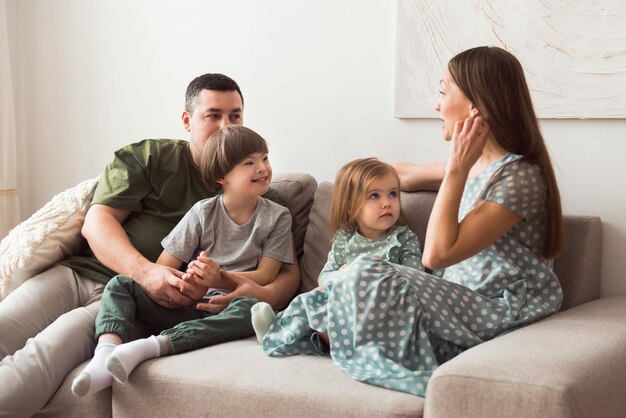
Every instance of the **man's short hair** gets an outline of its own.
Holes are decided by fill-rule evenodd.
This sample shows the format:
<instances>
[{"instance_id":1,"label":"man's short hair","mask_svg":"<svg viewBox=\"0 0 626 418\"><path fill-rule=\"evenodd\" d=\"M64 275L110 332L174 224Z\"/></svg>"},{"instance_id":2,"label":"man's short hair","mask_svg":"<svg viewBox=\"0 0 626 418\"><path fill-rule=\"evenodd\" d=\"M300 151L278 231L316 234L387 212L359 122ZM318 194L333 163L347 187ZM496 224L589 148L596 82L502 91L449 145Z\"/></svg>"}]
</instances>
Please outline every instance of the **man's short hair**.
<instances>
[{"instance_id":1,"label":"man's short hair","mask_svg":"<svg viewBox=\"0 0 626 418\"><path fill-rule=\"evenodd\" d=\"M191 81L186 90L185 105L185 109L190 115L196 107L197 102L202 90L212 90L224 92L231 91L237 91L241 97L242 105L243 106L244 99L238 84L232 79L225 75L217 73L208 73L197 77Z\"/></svg>"}]
</instances>

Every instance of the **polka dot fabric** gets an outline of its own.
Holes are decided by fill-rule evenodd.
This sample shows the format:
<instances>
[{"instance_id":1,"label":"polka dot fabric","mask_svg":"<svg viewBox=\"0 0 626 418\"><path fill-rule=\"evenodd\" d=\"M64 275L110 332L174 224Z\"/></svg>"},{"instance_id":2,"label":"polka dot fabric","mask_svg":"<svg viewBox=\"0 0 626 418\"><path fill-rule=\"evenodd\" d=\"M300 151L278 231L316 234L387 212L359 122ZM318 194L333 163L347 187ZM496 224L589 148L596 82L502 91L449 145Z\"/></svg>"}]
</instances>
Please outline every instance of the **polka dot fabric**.
<instances>
[{"instance_id":1,"label":"polka dot fabric","mask_svg":"<svg viewBox=\"0 0 626 418\"><path fill-rule=\"evenodd\" d=\"M429 378L439 365L463 351L521 325L532 322L558 310L562 299L561 288L548 260L541 259L537 253L544 236L543 212L545 203L545 192L539 171L534 165L519 161L519 156L507 154L478 176L467 181L461 205L460 220L481 200L492 201L519 214L523 219L517 226L478 254L445 270L442 278L417 269L368 256L357 257L347 268L328 275L324 292L312 292L310 297L299 296L285 312L280 315L263 342L264 350L271 355L320 354L324 352L316 333L307 328L328 333L330 340L330 354L335 365L358 380L386 388L424 396ZM279 339L290 343L278 344Z\"/></svg>"},{"instance_id":2,"label":"polka dot fabric","mask_svg":"<svg viewBox=\"0 0 626 418\"><path fill-rule=\"evenodd\" d=\"M319 343L317 331L328 333L328 311L330 290L333 285L331 279L344 265L350 264L363 254L374 256L377 260L404 265L423 271L421 246L418 237L407 226L393 226L385 237L374 239L366 238L358 233L341 230L337 232L327 259L318 280L320 285L324 287L323 291L316 290L298 295L284 311L279 314L264 337L263 344L264 352L272 356L299 354L325 354L324 347ZM343 336L348 333L347 329L337 331ZM345 320L340 320L338 326L346 326Z\"/></svg>"}]
</instances>

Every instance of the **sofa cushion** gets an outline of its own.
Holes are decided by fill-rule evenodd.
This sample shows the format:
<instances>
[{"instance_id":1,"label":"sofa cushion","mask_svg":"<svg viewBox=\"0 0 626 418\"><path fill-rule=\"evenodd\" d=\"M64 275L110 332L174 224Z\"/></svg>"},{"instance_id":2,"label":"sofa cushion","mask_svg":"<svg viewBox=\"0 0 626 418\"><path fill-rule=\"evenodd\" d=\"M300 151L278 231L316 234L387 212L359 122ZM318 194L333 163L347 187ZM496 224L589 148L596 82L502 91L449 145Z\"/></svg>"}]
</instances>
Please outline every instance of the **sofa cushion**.
<instances>
[{"instance_id":1,"label":"sofa cushion","mask_svg":"<svg viewBox=\"0 0 626 418\"><path fill-rule=\"evenodd\" d=\"M83 181L83 182L54 196L48 203L26 220L15 227L9 233L0 243L0 253L2 257L0 261L0 301L26 280L42 271L53 263L65 257L78 251L84 243L80 231L89 205L99 178Z\"/></svg>"},{"instance_id":2,"label":"sofa cushion","mask_svg":"<svg viewBox=\"0 0 626 418\"><path fill-rule=\"evenodd\" d=\"M175 413L179 416L246 417L318 417L325 416L348 417L422 417L424 399L416 396L377 387L356 381L333 365L328 357L300 356L272 358L265 355L255 337L218 345L177 355L144 362L135 369L126 385L113 384L113 416L133 416L139 413L143 416L163 416Z\"/></svg>"},{"instance_id":3,"label":"sofa cushion","mask_svg":"<svg viewBox=\"0 0 626 418\"><path fill-rule=\"evenodd\" d=\"M294 237L296 253L299 259L302 256L305 233L308 225L309 213L313 204L313 198L317 185L316 181L310 174L296 173L280 174L274 176L271 185L281 196L284 200L291 213L293 221L292 230Z\"/></svg>"},{"instance_id":4,"label":"sofa cushion","mask_svg":"<svg viewBox=\"0 0 626 418\"><path fill-rule=\"evenodd\" d=\"M333 185L327 182L320 183L315 193L314 200L309 216L309 225L307 229L304 241L304 254L301 260L300 268L301 272L300 292L304 292L312 289L317 286L317 278L322 268L326 261L328 253L331 247L331 241L333 237L328 220L329 214L330 197Z\"/></svg>"},{"instance_id":5,"label":"sofa cushion","mask_svg":"<svg viewBox=\"0 0 626 418\"><path fill-rule=\"evenodd\" d=\"M599 298L600 294L601 271L602 225L600 217L585 216L564 216L565 244L562 254L554 261L554 271L559 279L563 290L564 298L561 308L562 311Z\"/></svg>"}]
</instances>

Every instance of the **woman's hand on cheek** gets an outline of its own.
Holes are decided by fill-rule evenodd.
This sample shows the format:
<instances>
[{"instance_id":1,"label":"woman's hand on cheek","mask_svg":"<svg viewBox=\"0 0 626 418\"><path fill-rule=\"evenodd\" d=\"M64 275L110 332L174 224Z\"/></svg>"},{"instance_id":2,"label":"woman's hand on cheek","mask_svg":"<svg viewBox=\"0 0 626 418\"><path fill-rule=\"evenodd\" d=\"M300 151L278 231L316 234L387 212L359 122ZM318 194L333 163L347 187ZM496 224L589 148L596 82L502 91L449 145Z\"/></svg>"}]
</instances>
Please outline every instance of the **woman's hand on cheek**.
<instances>
[{"instance_id":1,"label":"woman's hand on cheek","mask_svg":"<svg viewBox=\"0 0 626 418\"><path fill-rule=\"evenodd\" d=\"M477 162L481 155L489 132L489 126L479 114L475 108L467 119L455 123L451 143L450 158L447 169L452 170L457 169L467 175L474 164Z\"/></svg>"}]
</instances>

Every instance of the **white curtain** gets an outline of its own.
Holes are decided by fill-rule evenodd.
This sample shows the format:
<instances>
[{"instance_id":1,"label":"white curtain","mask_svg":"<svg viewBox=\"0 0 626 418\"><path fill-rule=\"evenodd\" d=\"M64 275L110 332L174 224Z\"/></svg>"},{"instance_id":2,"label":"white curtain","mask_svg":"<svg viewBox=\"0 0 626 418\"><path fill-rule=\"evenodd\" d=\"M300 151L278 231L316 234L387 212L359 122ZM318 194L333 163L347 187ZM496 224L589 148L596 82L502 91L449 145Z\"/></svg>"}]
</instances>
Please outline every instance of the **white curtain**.
<instances>
[{"instance_id":1,"label":"white curtain","mask_svg":"<svg viewBox=\"0 0 626 418\"><path fill-rule=\"evenodd\" d=\"M0 240L20 221L20 215L17 184L17 170L15 126L12 82L7 21L6 0L0 0Z\"/></svg>"}]
</instances>

